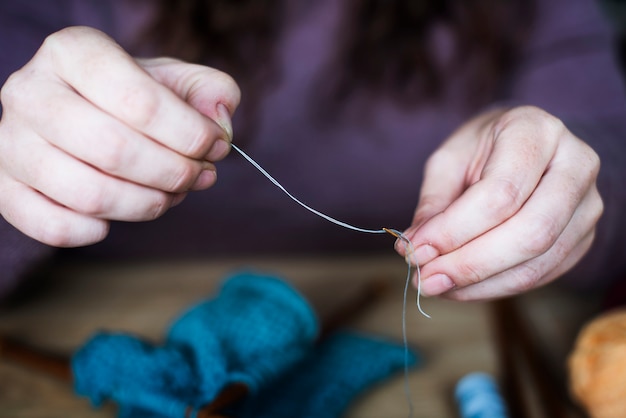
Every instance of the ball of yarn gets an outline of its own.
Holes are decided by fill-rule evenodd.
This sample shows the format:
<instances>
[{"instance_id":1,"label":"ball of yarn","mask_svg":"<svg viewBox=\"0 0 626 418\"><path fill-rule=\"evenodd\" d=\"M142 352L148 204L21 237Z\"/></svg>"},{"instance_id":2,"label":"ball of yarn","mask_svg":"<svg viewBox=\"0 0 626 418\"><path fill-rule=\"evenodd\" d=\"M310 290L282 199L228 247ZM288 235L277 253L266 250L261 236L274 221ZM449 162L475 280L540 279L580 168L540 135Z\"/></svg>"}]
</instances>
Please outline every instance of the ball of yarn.
<instances>
[{"instance_id":1,"label":"ball of yarn","mask_svg":"<svg viewBox=\"0 0 626 418\"><path fill-rule=\"evenodd\" d=\"M626 412L626 346L626 308L605 313L586 324L579 333L575 346L568 360L570 387L573 396L592 418L613 418L624 417Z\"/></svg>"},{"instance_id":2,"label":"ball of yarn","mask_svg":"<svg viewBox=\"0 0 626 418\"><path fill-rule=\"evenodd\" d=\"M508 415L504 399L500 392L497 384L493 377L488 374L479 372L474 372L466 375L458 381L455 390L455 397L458 403L460 416L463 418L506 418Z\"/></svg>"}]
</instances>

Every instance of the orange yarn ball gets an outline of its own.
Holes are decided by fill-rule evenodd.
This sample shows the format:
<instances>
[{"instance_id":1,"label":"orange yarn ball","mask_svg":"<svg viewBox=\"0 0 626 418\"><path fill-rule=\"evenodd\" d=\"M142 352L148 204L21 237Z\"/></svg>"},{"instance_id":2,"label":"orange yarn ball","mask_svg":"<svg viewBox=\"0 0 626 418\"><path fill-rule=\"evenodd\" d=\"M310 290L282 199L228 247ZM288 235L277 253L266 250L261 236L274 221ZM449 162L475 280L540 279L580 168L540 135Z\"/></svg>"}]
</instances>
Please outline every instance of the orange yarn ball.
<instances>
[{"instance_id":1,"label":"orange yarn ball","mask_svg":"<svg viewBox=\"0 0 626 418\"><path fill-rule=\"evenodd\" d=\"M621 418L626 417L626 309L620 309L603 314L586 324L579 334L574 348L568 360L570 384L570 388L573 396L586 410L592 418Z\"/></svg>"}]
</instances>

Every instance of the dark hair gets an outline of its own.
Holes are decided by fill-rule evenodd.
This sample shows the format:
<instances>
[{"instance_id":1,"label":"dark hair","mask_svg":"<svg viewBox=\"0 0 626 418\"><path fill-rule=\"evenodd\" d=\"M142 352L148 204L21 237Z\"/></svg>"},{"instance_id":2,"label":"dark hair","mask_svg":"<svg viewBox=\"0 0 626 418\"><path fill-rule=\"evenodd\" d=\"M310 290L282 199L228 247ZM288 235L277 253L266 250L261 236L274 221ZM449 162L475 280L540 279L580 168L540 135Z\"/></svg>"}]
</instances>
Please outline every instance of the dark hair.
<instances>
[{"instance_id":1,"label":"dark hair","mask_svg":"<svg viewBox=\"0 0 626 418\"><path fill-rule=\"evenodd\" d=\"M353 17L343 25L332 66L333 75L326 97L333 103L340 103L359 89L386 96L398 102L415 105L422 100L436 98L442 92L444 80L454 68L473 66L471 90L464 92L465 98L480 104L497 94L502 78L514 67L520 47L532 21L532 1L526 0L344 0L344 16ZM161 53L214 66L233 75L241 86L244 99L242 106L249 120L263 91L277 79L274 48L283 26L286 2L279 0L160 0L160 9L150 35L156 41ZM437 25L448 26L454 35L456 47L451 62L444 66L436 59L438 51L432 51L432 36Z\"/></svg>"},{"instance_id":2,"label":"dark hair","mask_svg":"<svg viewBox=\"0 0 626 418\"><path fill-rule=\"evenodd\" d=\"M466 99L476 102L482 102L497 93L498 81L513 68L531 23L533 13L532 0L350 0L348 13L354 17L345 30L343 47L338 51L337 61L343 62L345 70L340 76L334 91L338 98L348 96L358 88L373 90L380 95L387 95L399 102L413 105L426 98L435 98L443 91L443 80L459 69L472 67L472 89L465 93ZM432 50L437 27L447 27L454 36L455 49L447 62L441 62L439 51Z\"/></svg>"}]
</instances>

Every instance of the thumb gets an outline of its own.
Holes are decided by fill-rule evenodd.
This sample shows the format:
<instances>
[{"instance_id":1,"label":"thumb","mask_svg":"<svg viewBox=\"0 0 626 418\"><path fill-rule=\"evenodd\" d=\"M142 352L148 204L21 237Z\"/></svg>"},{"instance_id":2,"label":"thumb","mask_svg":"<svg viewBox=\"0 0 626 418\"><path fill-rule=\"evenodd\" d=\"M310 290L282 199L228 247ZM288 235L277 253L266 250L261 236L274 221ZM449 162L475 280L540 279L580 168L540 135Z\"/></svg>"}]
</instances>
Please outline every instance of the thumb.
<instances>
[{"instance_id":1,"label":"thumb","mask_svg":"<svg viewBox=\"0 0 626 418\"><path fill-rule=\"evenodd\" d=\"M410 240L415 249L415 254L411 257L419 260L419 264L425 264L439 255L437 249L431 246L427 236L420 236L420 228L431 219L442 212L461 195L465 187L465 169L467 162L467 158L463 153L455 152L449 141L431 155L426 162L418 203L410 227L404 231L404 235ZM406 257L407 247L398 243L395 248L400 254Z\"/></svg>"},{"instance_id":2,"label":"thumb","mask_svg":"<svg viewBox=\"0 0 626 418\"><path fill-rule=\"evenodd\" d=\"M412 221L411 226L404 232L408 237L412 237L422 225L434 216L442 212L455 200L460 196L465 188L465 166L466 162L456 154L445 148L441 148L431 155L426 164L418 202Z\"/></svg>"},{"instance_id":3,"label":"thumb","mask_svg":"<svg viewBox=\"0 0 626 418\"><path fill-rule=\"evenodd\" d=\"M209 67L185 62L170 58L159 58L155 59L144 59L138 60L139 64L156 80L167 87L201 113L215 121L224 131L231 140L233 133L231 119L240 101L240 89L232 77L225 73Z\"/></svg>"}]
</instances>

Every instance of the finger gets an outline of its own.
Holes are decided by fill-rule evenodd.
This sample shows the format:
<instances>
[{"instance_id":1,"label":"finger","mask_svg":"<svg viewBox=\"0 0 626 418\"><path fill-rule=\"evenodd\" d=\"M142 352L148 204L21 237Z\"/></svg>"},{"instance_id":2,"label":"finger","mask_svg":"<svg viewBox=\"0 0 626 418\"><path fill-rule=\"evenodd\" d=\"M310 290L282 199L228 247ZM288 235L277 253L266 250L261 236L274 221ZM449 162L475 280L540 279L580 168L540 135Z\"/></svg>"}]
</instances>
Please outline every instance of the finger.
<instances>
[{"instance_id":1,"label":"finger","mask_svg":"<svg viewBox=\"0 0 626 418\"><path fill-rule=\"evenodd\" d=\"M425 165L423 181L420 190L420 195L414 216L410 228L405 231L405 236L412 240L422 224L434 216L444 211L462 192L464 188L464 169L467 165L468 154L463 152L456 152L444 146L430 156ZM439 254L428 242L416 248L412 257L420 264L431 260ZM406 247L402 241L398 240L395 247L401 255L406 256Z\"/></svg>"},{"instance_id":2,"label":"finger","mask_svg":"<svg viewBox=\"0 0 626 418\"><path fill-rule=\"evenodd\" d=\"M454 289L441 295L445 299L461 301L482 301L515 295L544 285L551 282L565 273L575 266L592 245L595 231L591 231L572 249L564 260L554 265L554 252L551 251L535 259L494 276L482 282L458 289ZM549 268L553 266L552 270L540 277L540 272Z\"/></svg>"},{"instance_id":3,"label":"finger","mask_svg":"<svg viewBox=\"0 0 626 418\"><path fill-rule=\"evenodd\" d=\"M0 187L3 198L0 202L0 212L7 221L28 236L41 242L56 247L74 247L92 244L103 240L109 232L109 225L106 221L82 215L57 204L36 191L23 184L11 179L4 178ZM40 216L43 212L46 216Z\"/></svg>"},{"instance_id":4,"label":"finger","mask_svg":"<svg viewBox=\"0 0 626 418\"><path fill-rule=\"evenodd\" d=\"M166 87L158 83L131 57L106 35L88 28L72 28L55 33L47 38L42 49L47 51L52 68L59 78L92 103L130 126L169 148L194 159L202 159L208 154L215 141L225 136L223 130L209 118L204 116Z\"/></svg>"},{"instance_id":5,"label":"finger","mask_svg":"<svg viewBox=\"0 0 626 418\"><path fill-rule=\"evenodd\" d=\"M146 137L137 131L130 128L108 114L101 111L83 98L61 84L52 84L36 80L27 87L38 91L38 98L32 105L30 111L23 114L24 121L36 131L39 135L65 152L108 174L146 186L168 192L182 192L192 189L200 189L210 187L216 180L215 166L207 161L199 161L181 155Z\"/></svg>"},{"instance_id":6,"label":"finger","mask_svg":"<svg viewBox=\"0 0 626 418\"><path fill-rule=\"evenodd\" d=\"M471 186L442 212L434 216L421 226L413 235L412 241L418 252L425 243L435 249L434 255L450 253L510 218L521 208L536 187L555 152L557 140L563 133L563 126L558 120L545 115L522 118L516 113L508 112L502 123L498 126L481 146L486 149L480 153L488 156L483 168L475 170L480 174L465 173L468 177L476 176L478 180L468 179ZM454 138L459 141L465 138Z\"/></svg>"},{"instance_id":7,"label":"finger","mask_svg":"<svg viewBox=\"0 0 626 418\"><path fill-rule=\"evenodd\" d=\"M19 137L19 144L15 141L4 144L3 149L11 158L2 158L2 166L12 173L15 179L30 186L56 202L70 209L88 216L111 220L139 221L155 219L164 213L171 205L173 195L115 178L104 174L92 167L72 157L38 137L22 133Z\"/></svg>"},{"instance_id":8,"label":"finger","mask_svg":"<svg viewBox=\"0 0 626 418\"><path fill-rule=\"evenodd\" d=\"M517 216L499 227L452 253L440 257L422 268L422 290L425 295L435 295L448 291L440 284L448 277L457 290L483 282L489 282L488 286L497 286L498 282L491 278L519 266L518 271L525 272L528 276L525 283L517 282L514 287L519 291L526 290L564 260L582 238L588 235L593 229L602 212L601 200L595 186L587 194L571 216L568 209L573 204L557 198L552 202L556 206L548 210L551 214L548 218L541 208L523 208ZM543 188L539 193L550 193L550 188ZM545 198L532 196L540 202L544 202ZM534 200L529 202L528 206L535 204ZM558 209L562 211L561 214L553 212ZM563 218L569 220L564 226Z\"/></svg>"},{"instance_id":9,"label":"finger","mask_svg":"<svg viewBox=\"0 0 626 418\"><path fill-rule=\"evenodd\" d=\"M209 67L182 62L171 58L160 58L147 60L137 60L140 64L154 79L168 87L193 107L219 124L226 133L228 140L232 140L233 133L231 119L240 101L240 91L235 81L227 74Z\"/></svg>"},{"instance_id":10,"label":"finger","mask_svg":"<svg viewBox=\"0 0 626 418\"><path fill-rule=\"evenodd\" d=\"M423 222L446 209L465 189L466 167L470 164L471 155L460 145L467 140L466 135L460 133L461 139L450 140L430 156L425 165L423 181L420 190L420 196L412 223L414 229L418 228Z\"/></svg>"}]
</instances>

